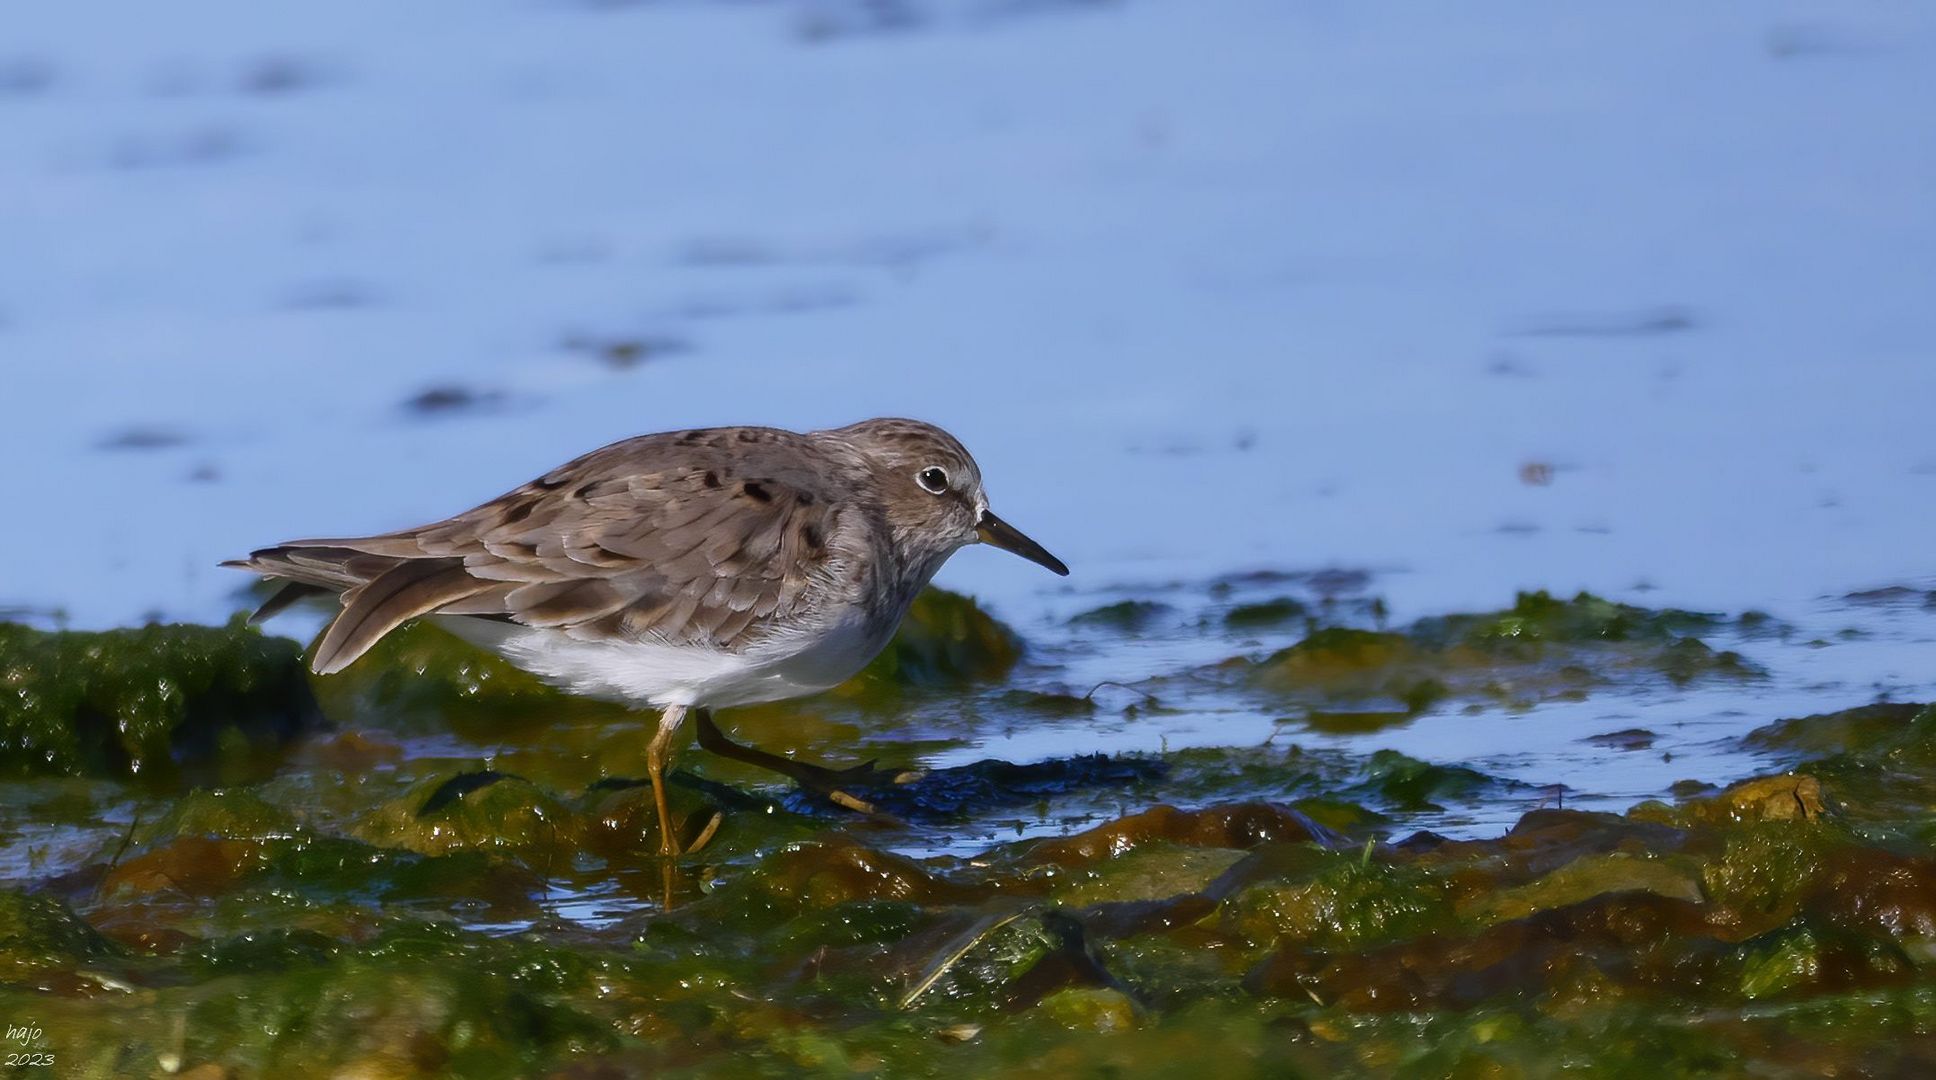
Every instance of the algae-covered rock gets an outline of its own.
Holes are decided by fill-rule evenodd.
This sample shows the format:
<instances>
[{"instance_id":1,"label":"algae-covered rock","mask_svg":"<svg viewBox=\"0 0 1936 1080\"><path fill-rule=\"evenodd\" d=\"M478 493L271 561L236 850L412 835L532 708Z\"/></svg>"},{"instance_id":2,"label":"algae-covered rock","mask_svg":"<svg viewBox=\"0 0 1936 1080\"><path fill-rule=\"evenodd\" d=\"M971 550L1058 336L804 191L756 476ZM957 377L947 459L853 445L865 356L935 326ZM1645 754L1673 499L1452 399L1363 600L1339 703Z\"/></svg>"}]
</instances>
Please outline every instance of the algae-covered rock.
<instances>
[{"instance_id":1,"label":"algae-covered rock","mask_svg":"<svg viewBox=\"0 0 1936 1080\"><path fill-rule=\"evenodd\" d=\"M1877 703L1830 713L1783 720L1758 728L1743 738L1743 744L1753 749L1822 756L1845 755L1862 759L1877 759L1908 750L1936 751L1936 705L1905 703Z\"/></svg>"},{"instance_id":2,"label":"algae-covered rock","mask_svg":"<svg viewBox=\"0 0 1936 1080\"><path fill-rule=\"evenodd\" d=\"M240 974L261 974L320 965L340 954L345 946L343 942L315 931L278 927L195 944L182 952L181 959L187 972L198 978Z\"/></svg>"},{"instance_id":3,"label":"algae-covered rock","mask_svg":"<svg viewBox=\"0 0 1936 1080\"><path fill-rule=\"evenodd\" d=\"M226 1062L258 1075L419 1075L423 1073L487 1077L532 1075L577 1053L613 1048L618 1040L612 1024L595 1016L591 997L573 1000L568 993L588 977L584 963L558 968L555 961L569 952L481 940L481 935L442 935L405 924L354 953L333 954L328 943L307 937L269 936L244 944L224 943L213 948L209 962L219 967L261 968L251 979L248 993L201 994L176 1030L183 1063Z\"/></svg>"},{"instance_id":4,"label":"algae-covered rock","mask_svg":"<svg viewBox=\"0 0 1936 1080\"><path fill-rule=\"evenodd\" d=\"M803 908L822 908L859 901L892 901L925 904L959 903L976 895L973 890L931 872L904 856L877 850L846 837L834 836L815 842L791 844L767 857L747 874L742 888L756 890L769 900Z\"/></svg>"},{"instance_id":5,"label":"algae-covered rock","mask_svg":"<svg viewBox=\"0 0 1936 1080\"><path fill-rule=\"evenodd\" d=\"M1745 781L1709 799L1692 801L1689 807L1722 813L1729 821L1812 821L1827 813L1820 783L1812 777L1804 775L1783 775Z\"/></svg>"},{"instance_id":6,"label":"algae-covered rock","mask_svg":"<svg viewBox=\"0 0 1936 1080\"><path fill-rule=\"evenodd\" d=\"M1673 639L1660 648L1649 660L1650 664L1678 687L1705 677L1716 676L1746 679L1759 677L1762 673L1739 654L1730 650L1716 650L1697 638L1689 636Z\"/></svg>"},{"instance_id":7,"label":"algae-covered rock","mask_svg":"<svg viewBox=\"0 0 1936 1080\"><path fill-rule=\"evenodd\" d=\"M1717 794L1690 798L1673 807L1656 802L1643 803L1633 808L1630 815L1636 819L1679 825L1694 824L1722 824L1765 821L1778 822L1812 822L1829 813L1820 782L1808 775L1782 774L1741 781Z\"/></svg>"},{"instance_id":8,"label":"algae-covered rock","mask_svg":"<svg viewBox=\"0 0 1936 1080\"><path fill-rule=\"evenodd\" d=\"M2 992L6 1009L45 1031L42 1048L56 1053L54 1076L448 1076L492 1078L544 1075L620 1045L619 1011L585 988L601 965L577 960L576 951L473 933L443 932L404 922L358 945L312 933L257 929L219 937L183 950L170 977L153 986L118 983L114 992L93 998Z\"/></svg>"},{"instance_id":9,"label":"algae-covered rock","mask_svg":"<svg viewBox=\"0 0 1936 1080\"><path fill-rule=\"evenodd\" d=\"M1068 621L1071 626L1101 627L1127 633L1143 630L1174 610L1168 605L1157 601L1141 600L1125 600L1084 611L1072 616Z\"/></svg>"},{"instance_id":10,"label":"algae-covered rock","mask_svg":"<svg viewBox=\"0 0 1936 1080\"><path fill-rule=\"evenodd\" d=\"M115 947L58 899L7 888L0 891L0 982L15 982L29 977L36 971L70 966L115 953Z\"/></svg>"},{"instance_id":11,"label":"algae-covered rock","mask_svg":"<svg viewBox=\"0 0 1936 1080\"><path fill-rule=\"evenodd\" d=\"M585 821L562 800L524 779L493 773L430 777L414 786L401 796L382 804L356 822L351 832L358 838L381 847L397 847L427 855L477 849L524 849L551 846L565 859L584 839Z\"/></svg>"},{"instance_id":12,"label":"algae-covered rock","mask_svg":"<svg viewBox=\"0 0 1936 1080\"><path fill-rule=\"evenodd\" d=\"M226 839L190 835L178 837L156 848L116 863L102 879L101 894L110 897L170 893L193 897L216 897L224 894L266 866L270 846L258 840Z\"/></svg>"},{"instance_id":13,"label":"algae-covered rock","mask_svg":"<svg viewBox=\"0 0 1936 1080\"><path fill-rule=\"evenodd\" d=\"M1252 683L1275 693L1319 701L1378 702L1415 715L1449 698L1492 700L1514 708L1526 708L1546 700L1579 699L1596 687L1624 677L1663 676L1676 685L1707 677L1755 678L1763 674L1736 653L1716 650L1691 634L1720 625L1717 617L1672 609L1655 611L1612 602L1585 592L1568 601L1540 592L1520 594L1512 608L1498 612L1453 615L1422 619L1401 633L1338 627L1320 629L1257 664L1251 671Z\"/></svg>"},{"instance_id":14,"label":"algae-covered rock","mask_svg":"<svg viewBox=\"0 0 1936 1080\"><path fill-rule=\"evenodd\" d=\"M1203 847L1165 844L1136 848L1114 858L1092 864L1079 873L1059 876L1051 896L1062 904L1077 905L1106 902L1115 903L1165 899L1200 892L1246 856L1242 851L1219 847Z\"/></svg>"},{"instance_id":15,"label":"algae-covered rock","mask_svg":"<svg viewBox=\"0 0 1936 1080\"><path fill-rule=\"evenodd\" d=\"M1416 718L1418 710L1409 707L1403 710L1360 709L1344 710L1313 709L1305 712L1301 718L1305 727L1319 733L1329 735L1364 735L1405 725ZM1419 698L1419 710L1427 702Z\"/></svg>"},{"instance_id":16,"label":"algae-covered rock","mask_svg":"<svg viewBox=\"0 0 1936 1080\"><path fill-rule=\"evenodd\" d=\"M1762 727L1743 739L1744 747L1785 757L1793 771L1816 777L1833 797L1832 810L1839 816L1873 830L1895 833L1906 842L1925 846L1936 841L1936 817L1928 812L1936 803L1936 705L1882 703L1827 714L1784 720Z\"/></svg>"},{"instance_id":17,"label":"algae-covered rock","mask_svg":"<svg viewBox=\"0 0 1936 1080\"><path fill-rule=\"evenodd\" d=\"M1078 987L1061 990L1044 997L1035 1007L1050 1021L1072 1030L1106 1033L1130 1030L1137 1025L1137 1009L1134 1000L1120 990Z\"/></svg>"},{"instance_id":18,"label":"algae-covered rock","mask_svg":"<svg viewBox=\"0 0 1936 1080\"><path fill-rule=\"evenodd\" d=\"M1583 591L1567 601L1541 591L1519 593L1512 608L1497 612L1449 615L1422 620L1413 628L1414 637L1443 645L1462 644L1493 650L1510 650L1528 643L1665 642L1717 626L1722 620L1716 615L1671 609L1654 610L1618 603Z\"/></svg>"},{"instance_id":19,"label":"algae-covered rock","mask_svg":"<svg viewBox=\"0 0 1936 1080\"><path fill-rule=\"evenodd\" d=\"M857 678L862 682L917 686L947 686L997 680L1007 675L1022 655L1020 638L1006 626L986 613L969 597L931 586L916 597L896 634L884 651Z\"/></svg>"},{"instance_id":20,"label":"algae-covered rock","mask_svg":"<svg viewBox=\"0 0 1936 1080\"><path fill-rule=\"evenodd\" d=\"M899 1007L906 1009L944 1004L1011 1011L1036 1008L1047 998L1073 988L1124 991L1091 946L1080 921L1061 911L1029 905L1007 905L944 921L903 943L890 963L905 970Z\"/></svg>"},{"instance_id":21,"label":"algae-covered rock","mask_svg":"<svg viewBox=\"0 0 1936 1080\"><path fill-rule=\"evenodd\" d=\"M1161 843L1244 850L1268 842L1335 842L1335 836L1291 808L1269 803L1243 803L1186 811L1162 804L1076 834L1037 841L1026 850L1029 862L1081 866L1123 855L1143 845Z\"/></svg>"},{"instance_id":22,"label":"algae-covered rock","mask_svg":"<svg viewBox=\"0 0 1936 1080\"><path fill-rule=\"evenodd\" d=\"M272 805L248 789L201 789L197 788L178 798L163 816L135 831L135 842L144 845L179 836L200 836L239 839L267 839L290 835L298 826L295 816L283 807Z\"/></svg>"},{"instance_id":23,"label":"algae-covered rock","mask_svg":"<svg viewBox=\"0 0 1936 1080\"><path fill-rule=\"evenodd\" d=\"M1295 644L1272 655L1265 663L1259 677L1266 683L1311 684L1339 687L1360 685L1368 673L1385 671L1399 665L1417 661L1420 654L1409 639L1400 634L1339 627L1332 627L1313 632Z\"/></svg>"},{"instance_id":24,"label":"algae-covered rock","mask_svg":"<svg viewBox=\"0 0 1936 1080\"><path fill-rule=\"evenodd\" d=\"M1408 938L1448 924L1453 911L1446 882L1412 868L1400 867L1346 853L1333 854L1313 871L1290 880L1260 882L1238 892L1223 903L1222 920L1227 930L1259 947L1290 943L1316 948L1357 948L1373 942Z\"/></svg>"},{"instance_id":25,"label":"algae-covered rock","mask_svg":"<svg viewBox=\"0 0 1936 1080\"><path fill-rule=\"evenodd\" d=\"M1390 706L1389 711L1410 715L1422 712L1449 695L1444 659L1400 634L1339 627L1320 629L1262 661L1253 672L1252 681L1262 688L1284 694L1315 694L1320 701L1374 702Z\"/></svg>"},{"instance_id":26,"label":"algae-covered rock","mask_svg":"<svg viewBox=\"0 0 1936 1080\"><path fill-rule=\"evenodd\" d=\"M1496 782L1490 776L1468 767L1424 762L1394 750L1381 750L1372 754L1365 762L1362 780L1350 790L1376 799L1399 810L1411 811L1443 809L1441 802L1468 800Z\"/></svg>"},{"instance_id":27,"label":"algae-covered rock","mask_svg":"<svg viewBox=\"0 0 1936 1080\"><path fill-rule=\"evenodd\" d=\"M1743 943L1738 988L1741 997L1752 1000L1897 985L1914 978L1915 963L1896 943L1801 919Z\"/></svg>"},{"instance_id":28,"label":"algae-covered rock","mask_svg":"<svg viewBox=\"0 0 1936 1080\"><path fill-rule=\"evenodd\" d=\"M1704 891L1730 924L1756 931L1777 925L1793 917L1835 864L1838 854L1848 846L1847 838L1823 828L1798 828L1791 822L1752 821L1724 831L1722 851L1707 858L1702 869Z\"/></svg>"},{"instance_id":29,"label":"algae-covered rock","mask_svg":"<svg viewBox=\"0 0 1936 1080\"><path fill-rule=\"evenodd\" d=\"M1608 893L1643 891L1692 902L1703 900L1699 867L1686 859L1659 859L1623 852L1587 856L1573 860L1532 883L1480 894L1461 914L1485 922L1521 918L1540 910L1561 907Z\"/></svg>"},{"instance_id":30,"label":"algae-covered rock","mask_svg":"<svg viewBox=\"0 0 1936 1080\"><path fill-rule=\"evenodd\" d=\"M296 647L286 640L266 637L239 622L223 627L171 624L102 632L46 631L0 622L0 769L7 773L132 778L159 784L177 783L184 771L244 772L320 720Z\"/></svg>"},{"instance_id":31,"label":"algae-covered rock","mask_svg":"<svg viewBox=\"0 0 1936 1080\"><path fill-rule=\"evenodd\" d=\"M1476 934L1430 933L1367 950L1323 951L1290 939L1247 974L1244 985L1258 995L1311 998L1352 1011L1371 1013L1421 1009L1465 1009L1490 1001L1585 993L1603 998L1612 986L1701 985L1721 970L1728 953L1701 905L1648 892L1610 893L1485 928Z\"/></svg>"},{"instance_id":32,"label":"algae-covered rock","mask_svg":"<svg viewBox=\"0 0 1936 1080\"><path fill-rule=\"evenodd\" d=\"M1305 604L1291 597L1280 597L1272 600L1243 604L1234 606L1225 613L1224 620L1225 626L1233 630L1248 630L1279 626L1306 615L1309 610Z\"/></svg>"},{"instance_id":33,"label":"algae-covered rock","mask_svg":"<svg viewBox=\"0 0 1936 1080\"><path fill-rule=\"evenodd\" d=\"M1936 858L1900 854L1870 847L1852 845L1832 851L1821 863L1823 872L1817 877L1805 903L1836 925L1915 944L1927 961L1936 942Z\"/></svg>"}]
</instances>

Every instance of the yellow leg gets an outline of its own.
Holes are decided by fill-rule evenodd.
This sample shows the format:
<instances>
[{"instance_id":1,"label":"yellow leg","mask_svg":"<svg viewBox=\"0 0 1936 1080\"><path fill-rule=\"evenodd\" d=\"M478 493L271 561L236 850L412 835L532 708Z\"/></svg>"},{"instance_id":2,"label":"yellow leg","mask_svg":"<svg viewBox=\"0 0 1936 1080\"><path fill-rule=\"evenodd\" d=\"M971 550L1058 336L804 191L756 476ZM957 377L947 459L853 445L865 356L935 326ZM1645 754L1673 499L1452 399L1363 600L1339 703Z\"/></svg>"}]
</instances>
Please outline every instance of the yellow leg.
<instances>
[{"instance_id":1,"label":"yellow leg","mask_svg":"<svg viewBox=\"0 0 1936 1080\"><path fill-rule=\"evenodd\" d=\"M649 746L647 766L649 778L653 791L662 843L661 851L664 856L675 856L680 853L668 807L664 786L664 770L670 759L674 737L688 709L681 705L672 705L664 708L660 716L657 730Z\"/></svg>"}]
</instances>

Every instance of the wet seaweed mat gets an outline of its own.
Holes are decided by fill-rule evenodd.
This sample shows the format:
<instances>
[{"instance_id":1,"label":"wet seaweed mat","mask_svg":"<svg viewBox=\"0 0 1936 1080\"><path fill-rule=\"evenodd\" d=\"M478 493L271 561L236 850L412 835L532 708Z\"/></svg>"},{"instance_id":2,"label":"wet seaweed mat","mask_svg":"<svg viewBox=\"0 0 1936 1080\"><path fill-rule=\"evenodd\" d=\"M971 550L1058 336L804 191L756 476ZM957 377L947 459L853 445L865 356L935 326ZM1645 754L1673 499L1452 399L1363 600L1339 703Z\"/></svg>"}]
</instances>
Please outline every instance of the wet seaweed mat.
<instances>
[{"instance_id":1,"label":"wet seaweed mat","mask_svg":"<svg viewBox=\"0 0 1936 1080\"><path fill-rule=\"evenodd\" d=\"M0 893L0 1012L34 1019L33 1045L76 1075L535 1075L1166 1074L1214 1061L1235 1075L1386 1073L1537 1075L1563 1065L1592 1074L1897 1072L1936 1065L1936 858L1936 705L1879 704L1764 723L1729 743L1764 775L1610 813L1567 808L1561 795L1470 763L1425 761L1369 742L1390 723L1461 722L1476 708L1525 717L1600 696L1642 709L1656 690L1756 688L1780 673L1709 639L1755 640L1736 619L1529 593L1504 610L1379 629L1376 607L1277 606L1266 624L1292 642L1120 686L1066 687L1060 663L958 596L926 596L890 655L851 685L809 701L722 715L740 736L782 751L860 765L876 815L856 815L770 776L693 753L671 789L682 828L717 830L696 856L658 859L650 796L638 782L635 717L566 699L424 627L342 676L309 682L297 648L238 625L58 635L9 627L0 637L8 784L0 804L11 886ZM992 723L1104 726L1182 715L1199 699L1279 719L1259 742L932 765L973 745L956 733ZM1523 808L1503 835L1434 831L1473 804ZM1134 638L1146 620L1082 620L1080 632ZM1605 754L1651 752L1630 728ZM1339 737L1339 717L1390 717ZM1198 619L1212 646L1230 620Z\"/></svg>"}]
</instances>

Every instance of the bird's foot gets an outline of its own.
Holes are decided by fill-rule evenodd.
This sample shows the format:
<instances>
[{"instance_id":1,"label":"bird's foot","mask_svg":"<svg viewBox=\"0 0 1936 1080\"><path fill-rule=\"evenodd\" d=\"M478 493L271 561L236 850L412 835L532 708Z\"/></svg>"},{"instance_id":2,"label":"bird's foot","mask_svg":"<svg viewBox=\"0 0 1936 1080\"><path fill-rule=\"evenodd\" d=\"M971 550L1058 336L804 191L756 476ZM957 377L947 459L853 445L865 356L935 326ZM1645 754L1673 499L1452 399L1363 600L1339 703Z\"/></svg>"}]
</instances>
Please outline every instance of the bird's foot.
<instances>
[{"instance_id":1,"label":"bird's foot","mask_svg":"<svg viewBox=\"0 0 1936 1080\"><path fill-rule=\"evenodd\" d=\"M839 770L799 761L733 742L718 729L707 712L700 711L696 719L697 740L700 747L718 755L769 770L791 778L803 789L846 809L888 822L895 820L880 812L873 803L854 794L854 790L906 781L908 774L878 768L875 761Z\"/></svg>"}]
</instances>

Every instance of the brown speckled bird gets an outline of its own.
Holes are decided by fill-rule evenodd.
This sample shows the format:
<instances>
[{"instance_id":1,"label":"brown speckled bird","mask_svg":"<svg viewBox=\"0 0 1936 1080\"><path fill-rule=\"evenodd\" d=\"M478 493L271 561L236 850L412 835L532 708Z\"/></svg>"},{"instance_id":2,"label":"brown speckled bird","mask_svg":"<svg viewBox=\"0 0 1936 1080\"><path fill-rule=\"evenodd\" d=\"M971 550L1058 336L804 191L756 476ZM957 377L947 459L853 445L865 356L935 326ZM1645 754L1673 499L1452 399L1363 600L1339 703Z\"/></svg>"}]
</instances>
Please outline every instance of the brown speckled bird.
<instances>
[{"instance_id":1,"label":"brown speckled bird","mask_svg":"<svg viewBox=\"0 0 1936 1080\"><path fill-rule=\"evenodd\" d=\"M887 644L917 594L956 550L975 542L990 543L1066 576L1066 565L989 511L977 465L957 440L934 425L906 419L872 419L834 430L805 433L758 427L715 428L639 436L595 450L485 504L433 524L369 537L293 541L224 564L292 582L256 612L263 619L305 595L336 591L342 606L316 647L311 666L319 675L341 671L402 622L426 616L551 684L576 694L662 710L647 756L664 854L678 854L662 782L676 732L689 710L697 711L701 746L831 788L831 773L726 741L711 724L707 709L803 696L833 687L856 673Z\"/></svg>"}]
</instances>

